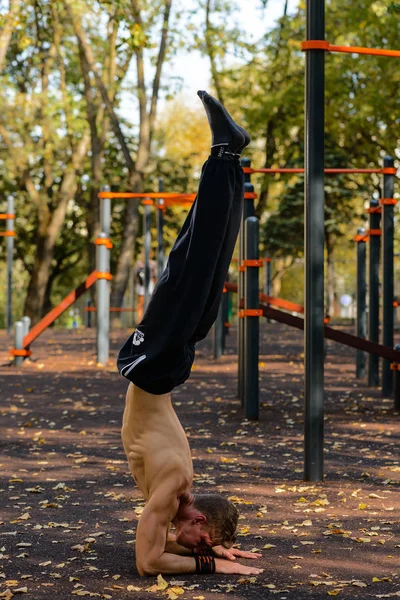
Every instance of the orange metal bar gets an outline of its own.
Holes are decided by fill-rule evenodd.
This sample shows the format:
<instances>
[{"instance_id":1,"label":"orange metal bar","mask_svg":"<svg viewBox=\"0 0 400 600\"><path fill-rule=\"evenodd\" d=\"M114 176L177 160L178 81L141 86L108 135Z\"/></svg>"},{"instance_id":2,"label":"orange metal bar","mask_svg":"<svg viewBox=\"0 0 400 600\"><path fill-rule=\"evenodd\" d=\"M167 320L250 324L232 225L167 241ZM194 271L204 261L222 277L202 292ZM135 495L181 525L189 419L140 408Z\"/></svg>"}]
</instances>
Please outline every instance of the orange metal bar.
<instances>
[{"instance_id":1,"label":"orange metal bar","mask_svg":"<svg viewBox=\"0 0 400 600\"><path fill-rule=\"evenodd\" d=\"M62 314L84 293L97 281L97 272L93 271L84 282L68 295L54 308L40 321L36 324L24 338L23 343L25 349L38 337Z\"/></svg>"},{"instance_id":2,"label":"orange metal bar","mask_svg":"<svg viewBox=\"0 0 400 600\"><path fill-rule=\"evenodd\" d=\"M366 209L366 213L370 214L371 213L382 213L382 209L381 206L377 206L375 207L371 207Z\"/></svg>"},{"instance_id":3,"label":"orange metal bar","mask_svg":"<svg viewBox=\"0 0 400 600\"><path fill-rule=\"evenodd\" d=\"M366 231L366 237L373 235L374 236L380 236L382 233L381 229L371 229Z\"/></svg>"},{"instance_id":4,"label":"orange metal bar","mask_svg":"<svg viewBox=\"0 0 400 600\"><path fill-rule=\"evenodd\" d=\"M302 51L319 49L325 51L343 53L360 54L400 58L400 50L395 50L375 48L344 46L335 45L323 40L308 40L301 43L301 47Z\"/></svg>"},{"instance_id":5,"label":"orange metal bar","mask_svg":"<svg viewBox=\"0 0 400 600\"><path fill-rule=\"evenodd\" d=\"M7 237L14 237L15 235L15 231L7 230L6 231L0 232L0 236Z\"/></svg>"},{"instance_id":6,"label":"orange metal bar","mask_svg":"<svg viewBox=\"0 0 400 600\"><path fill-rule=\"evenodd\" d=\"M246 268L249 267L261 267L262 265L262 261L257 259L250 259L248 260L243 260L241 266Z\"/></svg>"},{"instance_id":7,"label":"orange metal bar","mask_svg":"<svg viewBox=\"0 0 400 600\"><path fill-rule=\"evenodd\" d=\"M109 192L103 191L98 194L98 198L123 199L127 199L131 198L138 199L148 198L155 199L172 199L186 198L189 194L179 193L168 193L164 192L154 193L141 193L119 192Z\"/></svg>"},{"instance_id":8,"label":"orange metal bar","mask_svg":"<svg viewBox=\"0 0 400 600\"><path fill-rule=\"evenodd\" d=\"M15 219L15 214L11 214L1 213L0 216L0 220L13 219Z\"/></svg>"},{"instance_id":9,"label":"orange metal bar","mask_svg":"<svg viewBox=\"0 0 400 600\"><path fill-rule=\"evenodd\" d=\"M391 198L381 198L379 202L381 206L382 205L396 205L397 203L397 199Z\"/></svg>"},{"instance_id":10,"label":"orange metal bar","mask_svg":"<svg viewBox=\"0 0 400 600\"><path fill-rule=\"evenodd\" d=\"M32 352L30 350L22 349L17 349L11 348L10 350L10 354L15 357L15 356L19 356L26 357L31 356Z\"/></svg>"},{"instance_id":11,"label":"orange metal bar","mask_svg":"<svg viewBox=\"0 0 400 600\"><path fill-rule=\"evenodd\" d=\"M370 55L400 58L400 51L396 50L373 48L359 47L345 46L341 46L333 45L329 44L329 52L348 53L357 54Z\"/></svg>"},{"instance_id":12,"label":"orange metal bar","mask_svg":"<svg viewBox=\"0 0 400 600\"><path fill-rule=\"evenodd\" d=\"M138 309L134 308L122 307L121 308L115 307L110 307L110 312L134 312ZM95 312L97 311L97 307L91 307L93 306L89 307L85 307L85 312Z\"/></svg>"},{"instance_id":13,"label":"orange metal bar","mask_svg":"<svg viewBox=\"0 0 400 600\"><path fill-rule=\"evenodd\" d=\"M367 234L365 235L357 235L353 238L355 242L366 242L368 240L368 236Z\"/></svg>"},{"instance_id":14,"label":"orange metal bar","mask_svg":"<svg viewBox=\"0 0 400 600\"><path fill-rule=\"evenodd\" d=\"M300 305L283 299L270 296L264 294L260 294L259 297L260 301L292 312L296 312L302 314L304 313L304 307Z\"/></svg>"},{"instance_id":15,"label":"orange metal bar","mask_svg":"<svg viewBox=\"0 0 400 600\"><path fill-rule=\"evenodd\" d=\"M256 316L254 317L259 317L263 315L263 311L260 309L243 309L238 312L238 317L241 318L247 317L251 317Z\"/></svg>"},{"instance_id":16,"label":"orange metal bar","mask_svg":"<svg viewBox=\"0 0 400 600\"><path fill-rule=\"evenodd\" d=\"M102 272L96 271L96 278L99 279L105 279L111 281L113 277L112 277L111 273L107 272Z\"/></svg>"},{"instance_id":17,"label":"orange metal bar","mask_svg":"<svg viewBox=\"0 0 400 600\"><path fill-rule=\"evenodd\" d=\"M325 168L325 174L396 174L398 170L394 169L390 169L390 173L386 173L389 169L378 168L374 169L350 168L344 168L340 169L332 168ZM250 167L244 167L243 172L251 174L255 173L274 174L299 174L304 173L304 168L268 168L254 169Z\"/></svg>"}]
</instances>

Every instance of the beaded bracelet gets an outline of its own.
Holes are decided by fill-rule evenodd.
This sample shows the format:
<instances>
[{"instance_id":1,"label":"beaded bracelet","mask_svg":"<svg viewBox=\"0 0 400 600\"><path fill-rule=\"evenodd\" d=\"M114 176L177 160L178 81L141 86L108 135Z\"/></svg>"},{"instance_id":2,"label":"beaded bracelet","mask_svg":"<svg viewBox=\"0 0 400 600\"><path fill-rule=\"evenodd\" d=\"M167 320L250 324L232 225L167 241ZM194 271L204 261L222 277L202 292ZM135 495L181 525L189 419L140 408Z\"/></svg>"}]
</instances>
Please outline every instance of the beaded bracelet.
<instances>
[{"instance_id":1,"label":"beaded bracelet","mask_svg":"<svg viewBox=\"0 0 400 600\"><path fill-rule=\"evenodd\" d=\"M216 566L214 558L211 556L196 555L194 556L196 563L196 573L206 574L210 574L215 573Z\"/></svg>"}]
</instances>

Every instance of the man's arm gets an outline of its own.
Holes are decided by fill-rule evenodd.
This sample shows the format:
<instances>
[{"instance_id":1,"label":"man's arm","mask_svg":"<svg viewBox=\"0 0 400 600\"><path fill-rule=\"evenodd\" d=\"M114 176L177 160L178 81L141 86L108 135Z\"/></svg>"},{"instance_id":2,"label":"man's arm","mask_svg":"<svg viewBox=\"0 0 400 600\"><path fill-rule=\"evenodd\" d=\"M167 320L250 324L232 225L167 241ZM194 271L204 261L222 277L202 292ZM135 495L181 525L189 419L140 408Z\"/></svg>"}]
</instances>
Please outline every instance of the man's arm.
<instances>
[{"instance_id":1,"label":"man's arm","mask_svg":"<svg viewBox=\"0 0 400 600\"><path fill-rule=\"evenodd\" d=\"M174 574L179 573L194 573L196 569L196 563L193 557L174 554L166 551L167 535L169 524L178 511L179 501L177 494L177 488L170 483L169 485L160 486L153 494L142 512L137 529L136 544L136 563L140 575Z\"/></svg>"},{"instance_id":2,"label":"man's arm","mask_svg":"<svg viewBox=\"0 0 400 600\"><path fill-rule=\"evenodd\" d=\"M137 567L140 575L156 576L160 573L165 574L196 573L196 562L194 557L177 555L166 551L167 535L169 524L176 514L179 506L179 502L176 491L178 489L169 482L169 485L160 486L147 503L140 518L137 530L136 543L136 557ZM247 575L260 573L262 570L226 560L215 558L216 573L239 574Z\"/></svg>"}]
</instances>

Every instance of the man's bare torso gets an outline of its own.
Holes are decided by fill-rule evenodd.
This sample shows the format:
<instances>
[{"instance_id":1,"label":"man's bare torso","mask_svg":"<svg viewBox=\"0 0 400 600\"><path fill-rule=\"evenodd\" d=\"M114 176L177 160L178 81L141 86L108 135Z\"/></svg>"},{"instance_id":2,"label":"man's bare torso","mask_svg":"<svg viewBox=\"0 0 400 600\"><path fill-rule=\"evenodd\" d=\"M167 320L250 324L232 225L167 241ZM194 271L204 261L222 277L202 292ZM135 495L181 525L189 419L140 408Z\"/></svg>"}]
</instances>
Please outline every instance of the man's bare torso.
<instances>
[{"instance_id":1,"label":"man's bare torso","mask_svg":"<svg viewBox=\"0 0 400 600\"><path fill-rule=\"evenodd\" d=\"M190 498L190 489L193 477L193 468L189 445L186 436L173 407L170 394L160 395L149 394L131 383L127 391L122 430L122 439L132 475L147 501L151 498L152 492L168 478L178 476L179 485L177 491L178 497L183 500Z\"/></svg>"}]
</instances>

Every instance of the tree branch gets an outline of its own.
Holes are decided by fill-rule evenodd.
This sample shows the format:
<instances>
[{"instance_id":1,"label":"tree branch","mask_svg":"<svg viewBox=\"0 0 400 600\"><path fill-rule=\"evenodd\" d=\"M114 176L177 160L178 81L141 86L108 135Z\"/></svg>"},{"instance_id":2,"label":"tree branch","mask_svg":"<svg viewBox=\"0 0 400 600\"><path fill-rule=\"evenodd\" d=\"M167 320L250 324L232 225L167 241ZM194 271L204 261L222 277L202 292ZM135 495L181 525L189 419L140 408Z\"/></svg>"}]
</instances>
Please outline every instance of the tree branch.
<instances>
[{"instance_id":1,"label":"tree branch","mask_svg":"<svg viewBox=\"0 0 400 600\"><path fill-rule=\"evenodd\" d=\"M72 0L65 0L65 4L69 15L72 21L75 33L82 46L86 59L93 74L98 88L109 115L113 130L120 144L121 150L125 159L129 172L135 171L135 164L133 161L120 126L119 120L114 110L113 104L110 99L106 88L102 80L95 64L95 60L89 43L78 19L72 8Z\"/></svg>"},{"instance_id":2,"label":"tree branch","mask_svg":"<svg viewBox=\"0 0 400 600\"><path fill-rule=\"evenodd\" d=\"M14 28L14 21L17 14L19 10L21 4L20 0L10 0L9 10L7 15L4 18L5 24L1 32L0 37L0 74L4 68L6 55L9 45L11 38L12 32Z\"/></svg>"}]
</instances>

